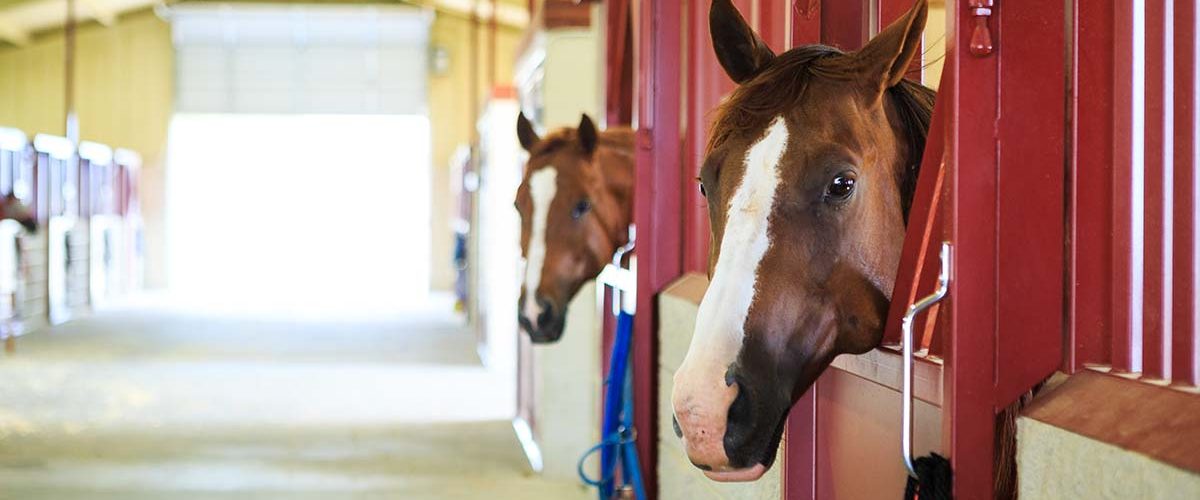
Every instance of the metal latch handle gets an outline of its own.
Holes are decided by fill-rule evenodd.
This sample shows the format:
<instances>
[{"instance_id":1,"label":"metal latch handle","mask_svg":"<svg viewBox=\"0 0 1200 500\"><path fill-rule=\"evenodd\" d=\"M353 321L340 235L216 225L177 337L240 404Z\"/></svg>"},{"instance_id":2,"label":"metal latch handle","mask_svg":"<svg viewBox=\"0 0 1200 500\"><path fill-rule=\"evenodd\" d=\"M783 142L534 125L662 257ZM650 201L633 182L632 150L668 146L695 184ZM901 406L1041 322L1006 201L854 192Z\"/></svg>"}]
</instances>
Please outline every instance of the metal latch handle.
<instances>
[{"instance_id":1,"label":"metal latch handle","mask_svg":"<svg viewBox=\"0 0 1200 500\"><path fill-rule=\"evenodd\" d=\"M943 242L940 251L940 269L936 288L933 293L922 298L908 307L902 320L902 345L903 367L902 402L902 456L909 475L914 478L918 478L913 463L913 381L914 355L913 322L916 315L943 299L947 295L951 261L951 248L949 242Z\"/></svg>"}]
</instances>

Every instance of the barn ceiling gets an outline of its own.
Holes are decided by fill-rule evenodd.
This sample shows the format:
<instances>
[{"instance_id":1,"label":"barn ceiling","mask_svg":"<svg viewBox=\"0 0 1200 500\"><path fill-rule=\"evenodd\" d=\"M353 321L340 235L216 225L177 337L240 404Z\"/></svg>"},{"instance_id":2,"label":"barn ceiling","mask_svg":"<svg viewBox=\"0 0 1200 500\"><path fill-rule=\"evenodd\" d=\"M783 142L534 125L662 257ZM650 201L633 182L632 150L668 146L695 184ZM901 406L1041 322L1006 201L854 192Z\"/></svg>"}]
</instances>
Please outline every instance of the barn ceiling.
<instances>
[{"instance_id":1,"label":"barn ceiling","mask_svg":"<svg viewBox=\"0 0 1200 500\"><path fill-rule=\"evenodd\" d=\"M59 28L66 22L66 0L0 0L0 42L19 46L27 44L35 34ZM478 5L480 16L485 19L491 19L491 0L343 0L312 0L295 2L287 0L233 0L229 2L253 3L361 4L377 3L386 4L407 4L436 9L445 12L467 15ZM76 0L76 17L80 23L94 21L106 26L114 23L120 14L150 7L156 4L172 5L186 1L142 0ZM528 23L527 0L498 0L498 22L523 29Z\"/></svg>"}]
</instances>

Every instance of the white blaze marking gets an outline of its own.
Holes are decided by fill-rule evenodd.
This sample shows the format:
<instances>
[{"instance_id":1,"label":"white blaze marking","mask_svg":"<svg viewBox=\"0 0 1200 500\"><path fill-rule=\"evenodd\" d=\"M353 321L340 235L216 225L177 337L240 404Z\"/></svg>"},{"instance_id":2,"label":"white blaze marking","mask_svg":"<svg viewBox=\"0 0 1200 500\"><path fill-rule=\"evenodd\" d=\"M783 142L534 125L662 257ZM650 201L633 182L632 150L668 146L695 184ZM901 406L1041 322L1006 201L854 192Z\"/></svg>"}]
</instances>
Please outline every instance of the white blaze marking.
<instances>
[{"instance_id":1,"label":"white blaze marking","mask_svg":"<svg viewBox=\"0 0 1200 500\"><path fill-rule=\"evenodd\" d=\"M557 190L557 172L555 167L547 166L530 175L529 185L533 208L532 212L531 231L525 273L525 301L523 313L527 319L535 325L541 308L536 299L536 292L541 280L546 255L546 229L549 210Z\"/></svg>"},{"instance_id":2,"label":"white blaze marking","mask_svg":"<svg viewBox=\"0 0 1200 500\"><path fill-rule=\"evenodd\" d=\"M768 129L766 135L749 149L745 158L745 170L741 182L730 201L719 257L711 282L699 307L695 330L685 361L677 373L676 395L690 401L687 406L706 407L705 399L712 398L707 404L718 405L724 403L724 407L709 407L707 411L717 411L722 418L729 402L723 402L724 377L727 366L734 362L743 342L745 321L754 297L759 264L771 244L768 232L770 216L779 183L779 164L788 142L788 132L784 119L778 116Z\"/></svg>"}]
</instances>

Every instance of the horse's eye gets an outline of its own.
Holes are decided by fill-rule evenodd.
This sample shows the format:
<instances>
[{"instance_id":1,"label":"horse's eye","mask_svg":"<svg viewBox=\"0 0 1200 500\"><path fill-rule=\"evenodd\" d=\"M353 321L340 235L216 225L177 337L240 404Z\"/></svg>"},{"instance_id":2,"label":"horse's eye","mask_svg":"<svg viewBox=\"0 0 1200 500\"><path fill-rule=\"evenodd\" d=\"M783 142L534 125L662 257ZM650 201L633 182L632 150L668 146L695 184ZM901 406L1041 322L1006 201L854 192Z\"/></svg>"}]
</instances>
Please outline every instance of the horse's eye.
<instances>
[{"instance_id":1,"label":"horse's eye","mask_svg":"<svg viewBox=\"0 0 1200 500\"><path fill-rule=\"evenodd\" d=\"M852 175L847 173L837 175L826 189L825 196L827 201L839 202L847 200L853 193L856 180Z\"/></svg>"},{"instance_id":2,"label":"horse's eye","mask_svg":"<svg viewBox=\"0 0 1200 500\"><path fill-rule=\"evenodd\" d=\"M579 219L591 210L591 202L587 200L580 200L574 207L572 211L571 215L573 219Z\"/></svg>"},{"instance_id":3,"label":"horse's eye","mask_svg":"<svg viewBox=\"0 0 1200 500\"><path fill-rule=\"evenodd\" d=\"M701 183L698 183L699 187L699 191L702 196L703 197L707 197L707 195L705 187L702 181Z\"/></svg>"}]
</instances>

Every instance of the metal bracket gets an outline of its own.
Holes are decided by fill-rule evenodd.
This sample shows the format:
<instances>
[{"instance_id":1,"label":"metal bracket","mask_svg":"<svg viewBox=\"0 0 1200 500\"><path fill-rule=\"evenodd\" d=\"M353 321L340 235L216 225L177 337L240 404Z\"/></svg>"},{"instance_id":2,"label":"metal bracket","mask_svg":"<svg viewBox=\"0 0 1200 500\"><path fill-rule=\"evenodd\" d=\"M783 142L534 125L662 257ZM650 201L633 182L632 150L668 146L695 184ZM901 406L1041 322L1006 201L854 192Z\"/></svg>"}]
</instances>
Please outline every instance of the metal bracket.
<instances>
[{"instance_id":1,"label":"metal bracket","mask_svg":"<svg viewBox=\"0 0 1200 500\"><path fill-rule=\"evenodd\" d=\"M902 456L909 475L914 478L918 478L913 463L913 402L914 398L913 383L914 355L913 322L916 315L943 299L947 295L951 261L951 245L947 242L942 242L940 253L940 269L936 288L933 293L922 298L908 307L902 320L902 345L903 367L902 402Z\"/></svg>"}]
</instances>

